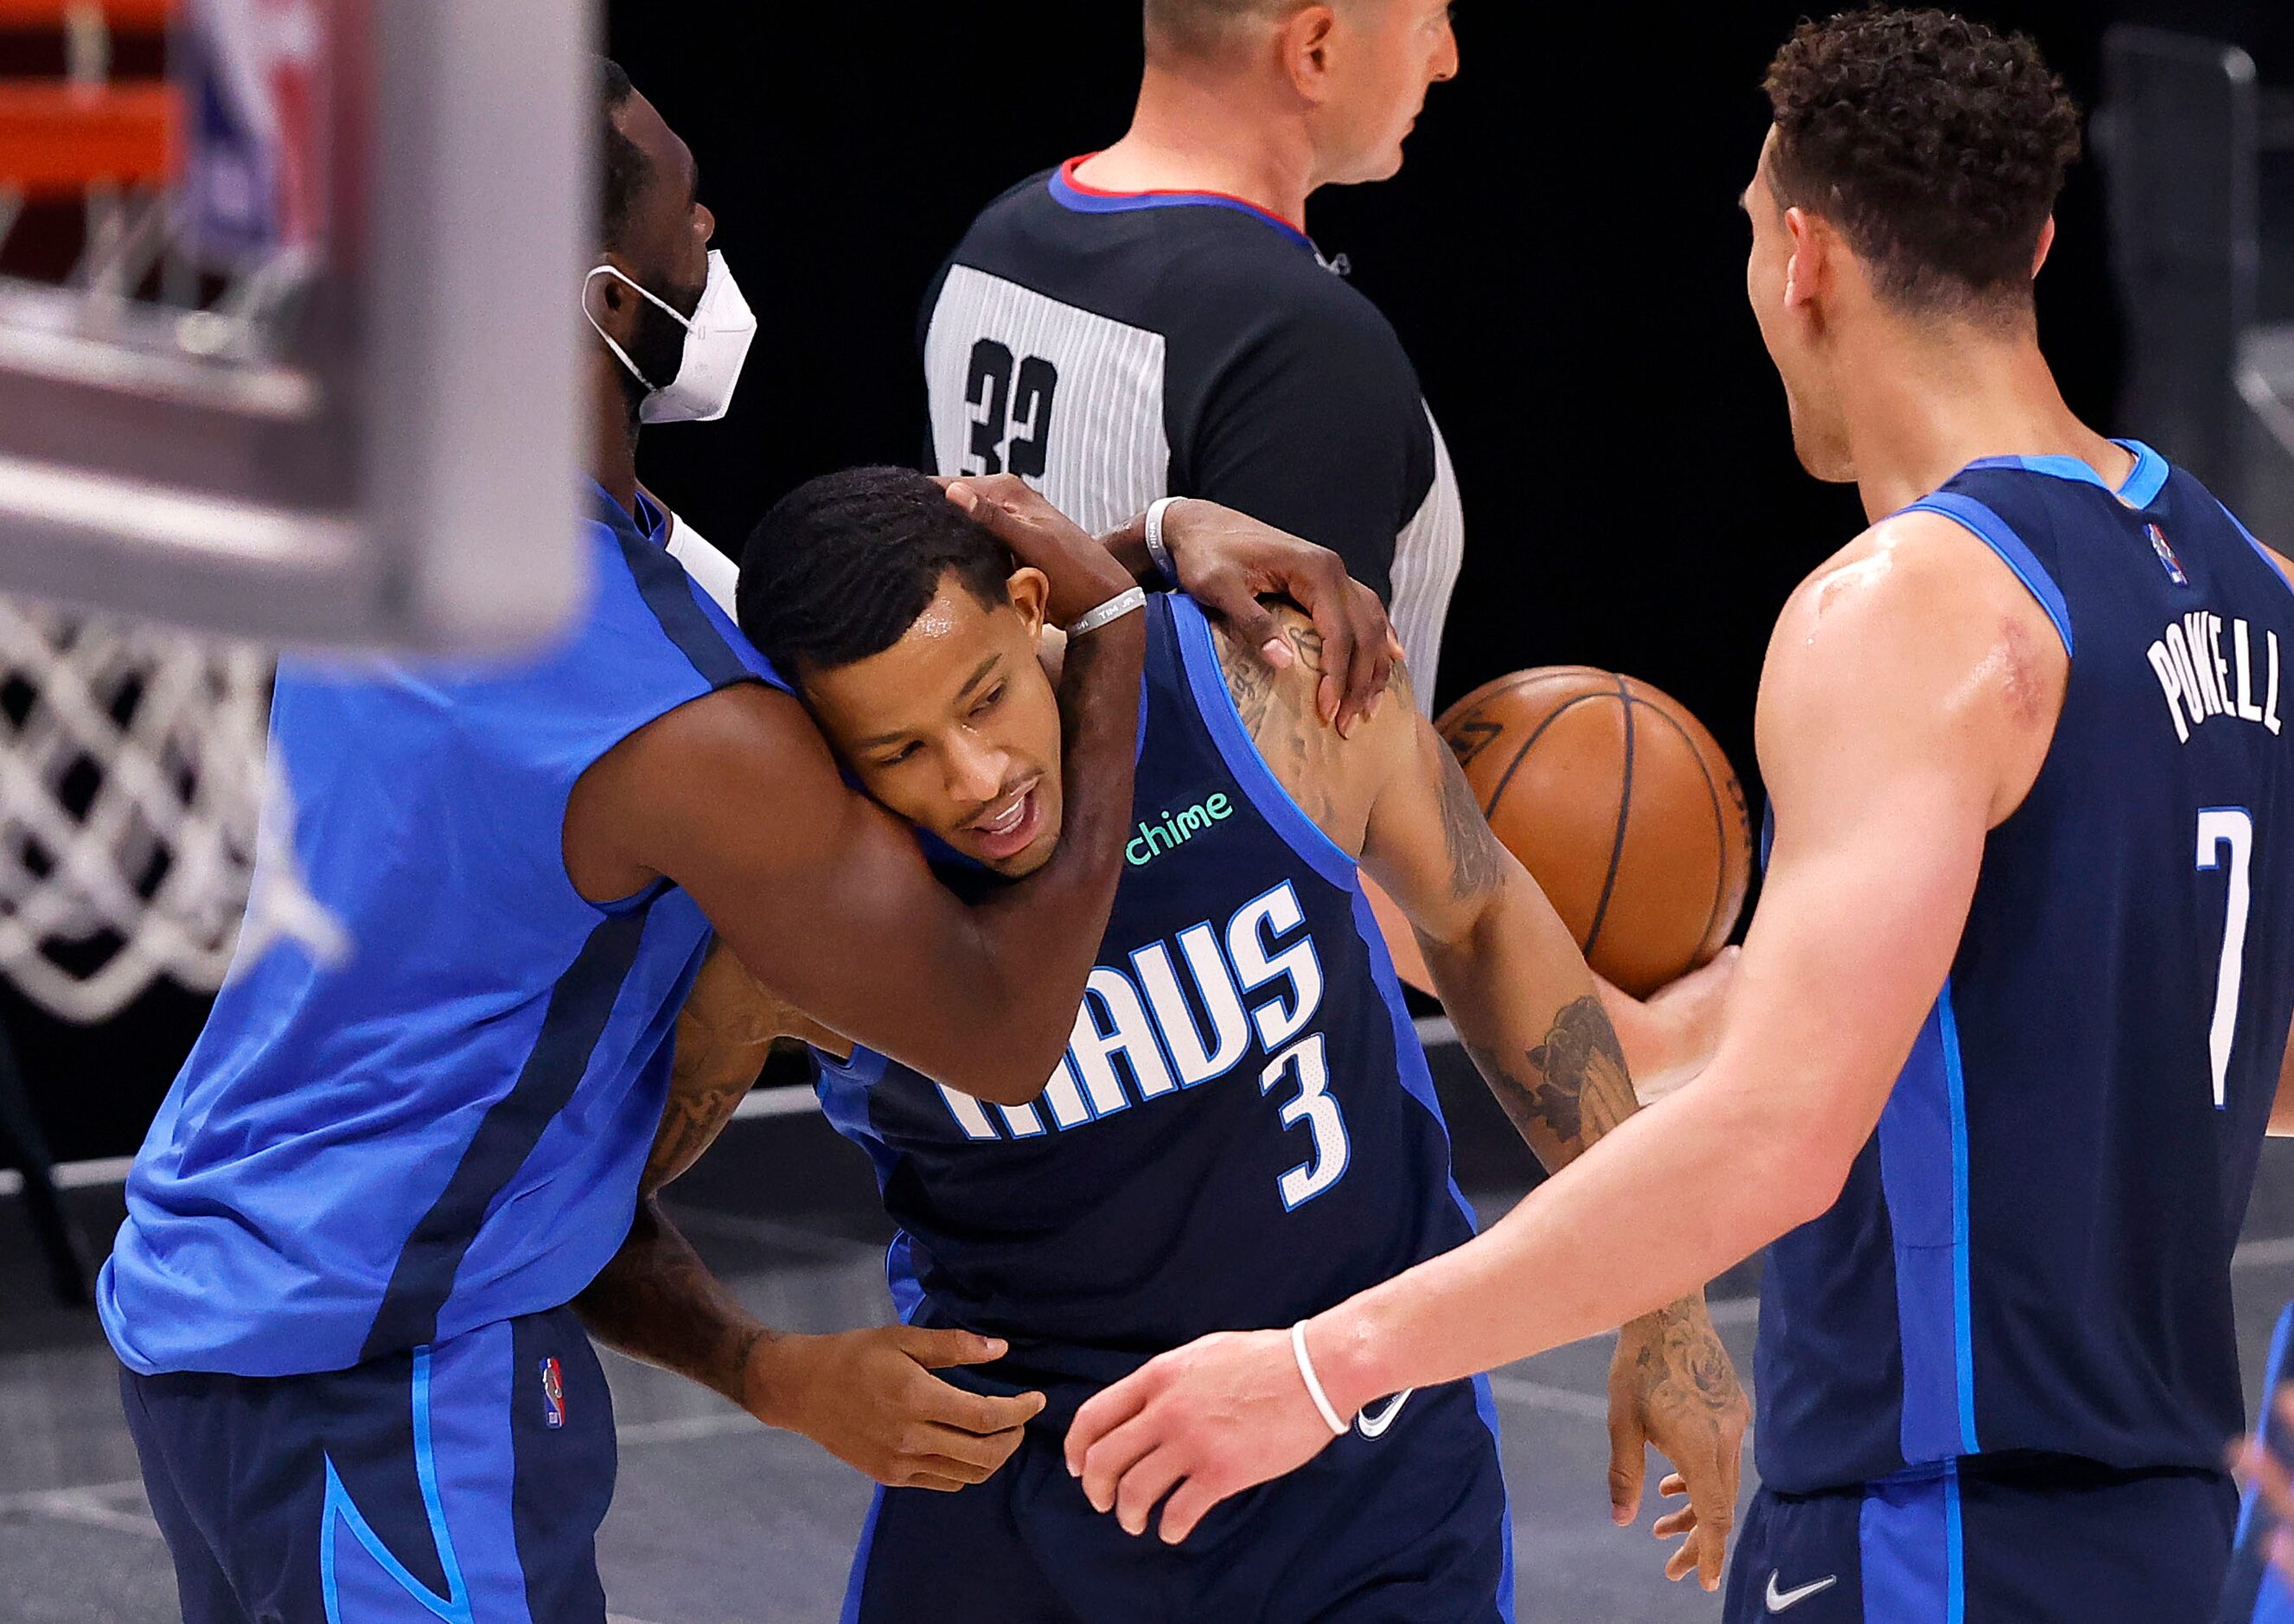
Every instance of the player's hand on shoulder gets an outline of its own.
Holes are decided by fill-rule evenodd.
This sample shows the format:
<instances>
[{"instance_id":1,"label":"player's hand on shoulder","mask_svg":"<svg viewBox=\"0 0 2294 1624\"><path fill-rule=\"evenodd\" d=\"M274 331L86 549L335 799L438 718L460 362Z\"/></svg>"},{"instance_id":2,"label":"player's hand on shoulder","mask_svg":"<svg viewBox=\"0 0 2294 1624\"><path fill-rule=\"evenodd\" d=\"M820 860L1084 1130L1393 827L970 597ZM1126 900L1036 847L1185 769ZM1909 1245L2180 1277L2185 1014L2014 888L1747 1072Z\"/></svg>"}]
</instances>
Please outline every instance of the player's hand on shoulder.
<instances>
[{"instance_id":1,"label":"player's hand on shoulder","mask_svg":"<svg viewBox=\"0 0 2294 1624\"><path fill-rule=\"evenodd\" d=\"M1651 1531L1658 1540L1683 1538L1666 1562L1666 1577L1676 1582L1694 1571L1707 1592L1719 1589L1738 1492L1742 1444L1751 1420L1750 1405L1701 1298L1690 1298L1622 1328L1609 1382L1611 1459L1609 1482L1613 1518L1621 1527L1635 1522L1642 1501L1647 1446L1655 1446L1677 1469L1659 1485L1664 1498L1687 1497L1688 1504L1657 1519Z\"/></svg>"},{"instance_id":2,"label":"player's hand on shoulder","mask_svg":"<svg viewBox=\"0 0 2294 1624\"><path fill-rule=\"evenodd\" d=\"M1351 577L1338 553L1214 502L1191 499L1168 508L1163 529L1182 587L1240 643L1259 651L1277 670L1289 669L1297 657L1297 647L1264 597L1286 597L1305 611L1319 641L1322 661L1317 691L1320 719L1348 735L1380 706L1403 653L1375 592Z\"/></svg>"},{"instance_id":3,"label":"player's hand on shoulder","mask_svg":"<svg viewBox=\"0 0 2294 1624\"><path fill-rule=\"evenodd\" d=\"M864 1474L889 1487L952 1491L987 1480L1007 1461L1023 1440L1025 1424L1043 1408L1042 1394L993 1398L958 1388L931 1374L935 1369L992 1362L1006 1351L1002 1342L960 1331L893 1326L826 1335L783 1335L761 1341L752 1354L744 1384L744 1407L767 1424L804 1435Z\"/></svg>"},{"instance_id":4,"label":"player's hand on shoulder","mask_svg":"<svg viewBox=\"0 0 2294 1624\"><path fill-rule=\"evenodd\" d=\"M1006 544L1021 564L1041 570L1050 581L1047 615L1053 624L1062 628L1136 584L1102 541L1082 529L1020 477L1005 474L943 480L949 499Z\"/></svg>"}]
</instances>

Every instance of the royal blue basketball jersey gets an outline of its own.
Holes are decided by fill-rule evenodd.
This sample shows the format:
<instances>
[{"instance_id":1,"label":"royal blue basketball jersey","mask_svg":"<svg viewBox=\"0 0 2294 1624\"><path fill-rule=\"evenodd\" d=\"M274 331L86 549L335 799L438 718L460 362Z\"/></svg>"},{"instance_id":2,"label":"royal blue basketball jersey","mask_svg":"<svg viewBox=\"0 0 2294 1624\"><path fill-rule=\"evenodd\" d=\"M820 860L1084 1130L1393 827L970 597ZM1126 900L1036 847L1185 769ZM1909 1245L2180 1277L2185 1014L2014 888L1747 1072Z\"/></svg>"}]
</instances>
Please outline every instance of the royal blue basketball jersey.
<instances>
[{"instance_id":1,"label":"royal blue basketball jersey","mask_svg":"<svg viewBox=\"0 0 2294 1624\"><path fill-rule=\"evenodd\" d=\"M98 1287L103 1324L132 1369L269 1375L332 1370L565 1303L594 1277L624 1237L665 1094L672 1028L710 932L696 903L664 883L602 908L577 894L564 866L563 822L575 780L614 744L665 713L722 687L773 675L769 666L664 550L667 524L648 504L643 530L599 489L587 535L594 590L582 621L543 657L503 669L281 662L270 739L297 801L292 858L310 894L344 926L352 947L345 962L324 966L299 944L249 943L144 1142L126 1186L128 1213ZM257 890L283 877L257 868Z\"/></svg>"},{"instance_id":2,"label":"royal blue basketball jersey","mask_svg":"<svg viewBox=\"0 0 2294 1624\"><path fill-rule=\"evenodd\" d=\"M832 1122L871 1155L900 1234L890 1255L893 1293L904 1318L1006 1337L1013 1351L990 1379L1054 1389L1055 1415L1158 1352L1216 1329L1286 1326L1469 1237L1472 1221L1449 1176L1449 1140L1393 968L1359 887L1355 862L1325 836L1277 783L1237 716L1201 612L1177 597L1152 602L1133 828L1110 924L1064 1057L1037 1101L1012 1108L983 1105L863 1049L847 1065L824 1062L819 1090Z\"/></svg>"},{"instance_id":3,"label":"royal blue basketball jersey","mask_svg":"<svg viewBox=\"0 0 2294 1624\"><path fill-rule=\"evenodd\" d=\"M2038 1450L2122 1468L2214 1467L2243 1419L2228 1271L2277 1083L2294 998L2294 595L2248 534L2194 478L2134 445L2139 465L2117 493L2070 458L1987 460L1913 506L1952 518L1986 543L2043 604L2070 656L2068 688L2048 755L2024 804L1988 837L1970 916L1947 982L1836 1205L1770 1249L1760 1322L1758 1466L1769 1487L1802 1493L1978 1455Z\"/></svg>"}]
</instances>

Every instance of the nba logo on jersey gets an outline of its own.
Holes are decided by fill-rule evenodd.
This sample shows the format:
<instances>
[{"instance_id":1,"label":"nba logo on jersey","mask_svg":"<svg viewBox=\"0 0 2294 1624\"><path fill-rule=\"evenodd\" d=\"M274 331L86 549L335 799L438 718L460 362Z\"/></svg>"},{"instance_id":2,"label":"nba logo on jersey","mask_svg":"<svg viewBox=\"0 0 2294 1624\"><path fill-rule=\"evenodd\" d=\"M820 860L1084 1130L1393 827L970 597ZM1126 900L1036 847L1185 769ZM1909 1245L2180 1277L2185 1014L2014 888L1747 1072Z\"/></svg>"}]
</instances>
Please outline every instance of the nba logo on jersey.
<instances>
[{"instance_id":1,"label":"nba logo on jersey","mask_svg":"<svg viewBox=\"0 0 2294 1624\"><path fill-rule=\"evenodd\" d=\"M2156 522L2146 525L2147 534L2157 557L2175 585L2187 587L2190 583L2176 555L2161 527Z\"/></svg>"},{"instance_id":2,"label":"nba logo on jersey","mask_svg":"<svg viewBox=\"0 0 2294 1624\"><path fill-rule=\"evenodd\" d=\"M561 1367L558 1359L547 1356L540 1361L541 1376L544 1404L544 1416L547 1426L553 1430L564 1427L565 1416Z\"/></svg>"}]
</instances>

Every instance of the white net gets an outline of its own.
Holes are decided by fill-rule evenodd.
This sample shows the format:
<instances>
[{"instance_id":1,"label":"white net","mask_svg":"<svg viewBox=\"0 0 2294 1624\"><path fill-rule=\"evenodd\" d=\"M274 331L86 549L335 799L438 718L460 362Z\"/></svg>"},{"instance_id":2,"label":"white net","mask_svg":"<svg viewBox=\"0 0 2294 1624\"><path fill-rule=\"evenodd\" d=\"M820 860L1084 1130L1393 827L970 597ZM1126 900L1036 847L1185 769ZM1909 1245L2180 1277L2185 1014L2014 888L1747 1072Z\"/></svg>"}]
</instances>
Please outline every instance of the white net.
<instances>
[{"instance_id":1,"label":"white net","mask_svg":"<svg viewBox=\"0 0 2294 1624\"><path fill-rule=\"evenodd\" d=\"M273 828L291 828L291 809L266 769L265 740L272 667L269 653L253 646L196 639L138 623L85 617L0 598L0 970L31 999L65 1020L91 1024L117 1014L163 975L200 991L221 985L250 901L266 797L276 802ZM288 885L276 906L257 908L265 930L301 936L329 955L339 945L298 884ZM294 872L291 851L264 854L265 868Z\"/></svg>"}]
</instances>

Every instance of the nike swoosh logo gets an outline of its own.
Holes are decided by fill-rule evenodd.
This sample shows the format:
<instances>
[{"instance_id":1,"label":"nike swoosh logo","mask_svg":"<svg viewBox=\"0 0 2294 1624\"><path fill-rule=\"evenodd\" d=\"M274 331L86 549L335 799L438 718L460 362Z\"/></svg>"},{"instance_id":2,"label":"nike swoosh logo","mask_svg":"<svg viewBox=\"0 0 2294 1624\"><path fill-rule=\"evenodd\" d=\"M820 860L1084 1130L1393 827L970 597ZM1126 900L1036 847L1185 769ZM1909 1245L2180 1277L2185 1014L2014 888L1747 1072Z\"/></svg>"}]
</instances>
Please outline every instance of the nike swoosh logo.
<instances>
[{"instance_id":1,"label":"nike swoosh logo","mask_svg":"<svg viewBox=\"0 0 2294 1624\"><path fill-rule=\"evenodd\" d=\"M1814 1595L1830 1588L1837 1583L1837 1575L1828 1576L1786 1592L1780 1592L1778 1588L1778 1572L1772 1571L1768 1582L1765 1600L1767 1611L1772 1614L1783 1612Z\"/></svg>"},{"instance_id":2,"label":"nike swoosh logo","mask_svg":"<svg viewBox=\"0 0 2294 1624\"><path fill-rule=\"evenodd\" d=\"M1407 1388L1391 1398L1382 1414L1373 1416L1368 1406L1357 1414L1356 1428L1364 1439L1376 1440L1387 1431L1414 1391Z\"/></svg>"}]
</instances>

